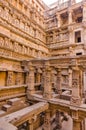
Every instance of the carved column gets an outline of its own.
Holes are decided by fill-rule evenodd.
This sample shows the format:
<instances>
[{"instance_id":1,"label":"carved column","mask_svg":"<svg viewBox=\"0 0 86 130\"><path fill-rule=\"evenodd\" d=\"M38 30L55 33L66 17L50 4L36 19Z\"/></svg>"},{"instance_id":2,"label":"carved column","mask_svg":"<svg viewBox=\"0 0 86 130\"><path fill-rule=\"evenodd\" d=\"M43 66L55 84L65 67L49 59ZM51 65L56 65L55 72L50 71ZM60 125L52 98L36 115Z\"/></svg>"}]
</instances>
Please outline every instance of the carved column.
<instances>
[{"instance_id":1,"label":"carved column","mask_svg":"<svg viewBox=\"0 0 86 130\"><path fill-rule=\"evenodd\" d=\"M15 84L18 85L22 83L23 80L24 82L24 79L22 79L22 73L18 72L16 74L16 79Z\"/></svg>"},{"instance_id":2,"label":"carved column","mask_svg":"<svg viewBox=\"0 0 86 130\"><path fill-rule=\"evenodd\" d=\"M73 27L71 26L68 27L69 31L69 44L71 44L75 43L74 32ZM71 53L73 56L73 49L74 48L70 47Z\"/></svg>"},{"instance_id":3,"label":"carved column","mask_svg":"<svg viewBox=\"0 0 86 130\"><path fill-rule=\"evenodd\" d=\"M40 73L37 73L37 83L40 83Z\"/></svg>"},{"instance_id":4,"label":"carved column","mask_svg":"<svg viewBox=\"0 0 86 130\"><path fill-rule=\"evenodd\" d=\"M60 67L57 71L57 79L56 83L57 81L56 86L56 90L58 94L61 94L61 85L62 81L61 77L62 79L61 74L61 70Z\"/></svg>"},{"instance_id":5,"label":"carved column","mask_svg":"<svg viewBox=\"0 0 86 130\"><path fill-rule=\"evenodd\" d=\"M30 120L28 122L28 130L33 130L33 122L34 121Z\"/></svg>"},{"instance_id":6,"label":"carved column","mask_svg":"<svg viewBox=\"0 0 86 130\"><path fill-rule=\"evenodd\" d=\"M86 21L86 3L84 3L83 6L83 22Z\"/></svg>"},{"instance_id":7,"label":"carved column","mask_svg":"<svg viewBox=\"0 0 86 130\"><path fill-rule=\"evenodd\" d=\"M56 33L57 32L53 31L53 42L56 42Z\"/></svg>"},{"instance_id":8,"label":"carved column","mask_svg":"<svg viewBox=\"0 0 86 130\"><path fill-rule=\"evenodd\" d=\"M28 84L28 88L27 93L29 94L33 94L35 92L34 85L34 67L31 65L29 65L29 73Z\"/></svg>"},{"instance_id":9,"label":"carved column","mask_svg":"<svg viewBox=\"0 0 86 130\"><path fill-rule=\"evenodd\" d=\"M37 83L40 83L41 81L41 74L42 72L40 68L37 70Z\"/></svg>"},{"instance_id":10,"label":"carved column","mask_svg":"<svg viewBox=\"0 0 86 130\"><path fill-rule=\"evenodd\" d=\"M86 91L86 71L84 71L83 76L84 85L83 92Z\"/></svg>"},{"instance_id":11,"label":"carved column","mask_svg":"<svg viewBox=\"0 0 86 130\"><path fill-rule=\"evenodd\" d=\"M69 88L72 88L72 71L73 70L69 69Z\"/></svg>"},{"instance_id":12,"label":"carved column","mask_svg":"<svg viewBox=\"0 0 86 130\"><path fill-rule=\"evenodd\" d=\"M27 70L25 78L25 84L27 84L28 86L29 82L29 72Z\"/></svg>"},{"instance_id":13,"label":"carved column","mask_svg":"<svg viewBox=\"0 0 86 130\"><path fill-rule=\"evenodd\" d=\"M55 67L52 71L51 77L52 75L52 82L51 80L53 89L54 90L56 91L56 87L57 83L56 85L57 75L57 70L56 72Z\"/></svg>"},{"instance_id":14,"label":"carved column","mask_svg":"<svg viewBox=\"0 0 86 130\"><path fill-rule=\"evenodd\" d=\"M45 70L44 75L45 75L44 80L44 98L49 99L52 97L52 90L51 77L51 70L50 66L45 66Z\"/></svg>"},{"instance_id":15,"label":"carved column","mask_svg":"<svg viewBox=\"0 0 86 130\"><path fill-rule=\"evenodd\" d=\"M78 67L73 68L75 67L71 68L73 69L72 78L72 93L71 104L75 105L76 106L81 104L80 90L80 84L79 86L80 80L80 71Z\"/></svg>"},{"instance_id":16,"label":"carved column","mask_svg":"<svg viewBox=\"0 0 86 130\"><path fill-rule=\"evenodd\" d=\"M73 130L82 130L82 121L79 116L79 113L78 108L74 107L70 107L71 111L71 115L73 120Z\"/></svg>"},{"instance_id":17,"label":"carved column","mask_svg":"<svg viewBox=\"0 0 86 130\"><path fill-rule=\"evenodd\" d=\"M8 71L7 74L7 86L12 86L13 84L13 71Z\"/></svg>"},{"instance_id":18,"label":"carved column","mask_svg":"<svg viewBox=\"0 0 86 130\"><path fill-rule=\"evenodd\" d=\"M43 125L44 130L51 130L50 117L50 111L48 109L45 114L44 121L44 127Z\"/></svg>"},{"instance_id":19,"label":"carved column","mask_svg":"<svg viewBox=\"0 0 86 130\"><path fill-rule=\"evenodd\" d=\"M61 115L59 111L57 109L56 114L55 120L56 124L56 129L61 129L62 125L61 119Z\"/></svg>"},{"instance_id":20,"label":"carved column","mask_svg":"<svg viewBox=\"0 0 86 130\"><path fill-rule=\"evenodd\" d=\"M80 91L79 95L80 93L81 100L83 98L83 94L84 90L83 92L84 87L83 80L83 70L80 69L80 74L79 79L80 77L79 83L79 87Z\"/></svg>"},{"instance_id":21,"label":"carved column","mask_svg":"<svg viewBox=\"0 0 86 130\"><path fill-rule=\"evenodd\" d=\"M78 120L73 119L73 130L82 130L81 122L82 121Z\"/></svg>"},{"instance_id":22,"label":"carved column","mask_svg":"<svg viewBox=\"0 0 86 130\"><path fill-rule=\"evenodd\" d=\"M69 24L73 23L72 22L72 12L74 11L70 10L69 11Z\"/></svg>"},{"instance_id":23,"label":"carved column","mask_svg":"<svg viewBox=\"0 0 86 130\"><path fill-rule=\"evenodd\" d=\"M57 15L58 23L58 27L61 27L61 23L62 23L60 14Z\"/></svg>"}]
</instances>

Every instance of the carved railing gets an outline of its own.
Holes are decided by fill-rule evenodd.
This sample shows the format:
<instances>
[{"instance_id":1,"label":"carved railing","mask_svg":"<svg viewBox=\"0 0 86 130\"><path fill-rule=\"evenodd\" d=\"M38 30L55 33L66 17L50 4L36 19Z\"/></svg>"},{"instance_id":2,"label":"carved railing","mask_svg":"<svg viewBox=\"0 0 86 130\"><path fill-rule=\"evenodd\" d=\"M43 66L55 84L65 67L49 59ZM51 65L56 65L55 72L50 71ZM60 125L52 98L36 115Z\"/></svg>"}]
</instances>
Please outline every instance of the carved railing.
<instances>
[{"instance_id":1,"label":"carved railing","mask_svg":"<svg viewBox=\"0 0 86 130\"><path fill-rule=\"evenodd\" d=\"M59 43L58 42L50 45L47 47L54 49L54 48L58 48L66 46L67 46L71 45L67 42L69 41Z\"/></svg>"},{"instance_id":2,"label":"carved railing","mask_svg":"<svg viewBox=\"0 0 86 130\"><path fill-rule=\"evenodd\" d=\"M61 10L68 7L69 5L69 1L68 1L66 2L65 2L61 4L58 6L58 10Z\"/></svg>"}]
</instances>

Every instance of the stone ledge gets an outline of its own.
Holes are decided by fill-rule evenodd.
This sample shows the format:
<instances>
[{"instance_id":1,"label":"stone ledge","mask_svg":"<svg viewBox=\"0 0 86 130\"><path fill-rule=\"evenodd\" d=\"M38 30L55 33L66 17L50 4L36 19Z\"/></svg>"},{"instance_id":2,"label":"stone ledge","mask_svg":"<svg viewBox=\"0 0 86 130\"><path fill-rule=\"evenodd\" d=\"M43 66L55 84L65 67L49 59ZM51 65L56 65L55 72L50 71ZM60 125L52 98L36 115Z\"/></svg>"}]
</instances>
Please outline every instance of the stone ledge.
<instances>
[{"instance_id":1,"label":"stone ledge","mask_svg":"<svg viewBox=\"0 0 86 130\"><path fill-rule=\"evenodd\" d=\"M0 120L0 130L18 130L17 127L13 126L13 125L2 120Z\"/></svg>"}]
</instances>

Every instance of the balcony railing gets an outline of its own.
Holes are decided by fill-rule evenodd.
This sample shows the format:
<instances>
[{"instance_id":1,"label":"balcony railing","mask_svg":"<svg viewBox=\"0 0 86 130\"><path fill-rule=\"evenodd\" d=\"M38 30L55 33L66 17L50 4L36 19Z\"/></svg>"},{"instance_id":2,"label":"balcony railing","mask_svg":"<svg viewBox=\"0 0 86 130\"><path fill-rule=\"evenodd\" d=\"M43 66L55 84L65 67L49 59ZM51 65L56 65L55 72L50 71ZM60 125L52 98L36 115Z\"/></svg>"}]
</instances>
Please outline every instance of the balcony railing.
<instances>
[{"instance_id":1,"label":"balcony railing","mask_svg":"<svg viewBox=\"0 0 86 130\"><path fill-rule=\"evenodd\" d=\"M64 41L66 42L56 43L52 44L47 47L54 49L55 47L55 49L60 47L64 47L65 46L70 45L68 41Z\"/></svg>"},{"instance_id":2,"label":"balcony railing","mask_svg":"<svg viewBox=\"0 0 86 130\"><path fill-rule=\"evenodd\" d=\"M61 4L58 6L58 10L61 10L65 8L69 7L69 1L68 1L66 2L65 2Z\"/></svg>"}]
</instances>

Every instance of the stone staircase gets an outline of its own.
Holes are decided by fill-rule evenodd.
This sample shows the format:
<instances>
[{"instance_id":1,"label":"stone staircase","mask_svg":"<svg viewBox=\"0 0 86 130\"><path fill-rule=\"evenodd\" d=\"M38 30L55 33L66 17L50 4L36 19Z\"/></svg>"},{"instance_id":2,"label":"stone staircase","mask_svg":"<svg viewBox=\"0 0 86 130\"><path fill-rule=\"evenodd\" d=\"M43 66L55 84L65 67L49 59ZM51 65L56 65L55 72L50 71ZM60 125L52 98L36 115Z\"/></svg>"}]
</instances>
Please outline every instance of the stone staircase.
<instances>
[{"instance_id":1,"label":"stone staircase","mask_svg":"<svg viewBox=\"0 0 86 130\"><path fill-rule=\"evenodd\" d=\"M12 98L14 99L9 99L7 102L7 104L3 105L0 111L0 117L7 114L18 110L27 106L24 102L25 101L23 101L19 98Z\"/></svg>"}]
</instances>

